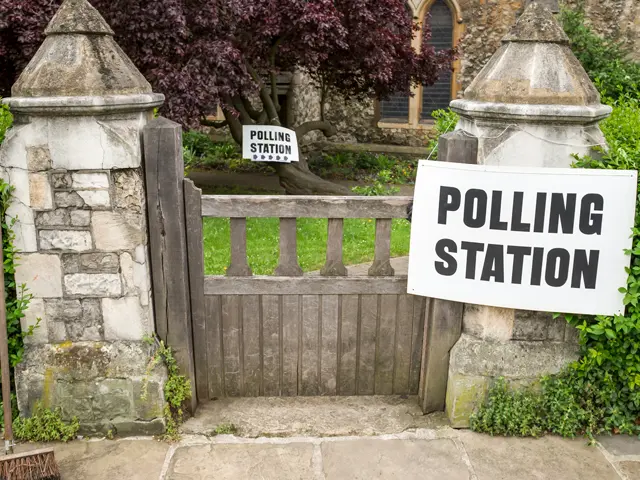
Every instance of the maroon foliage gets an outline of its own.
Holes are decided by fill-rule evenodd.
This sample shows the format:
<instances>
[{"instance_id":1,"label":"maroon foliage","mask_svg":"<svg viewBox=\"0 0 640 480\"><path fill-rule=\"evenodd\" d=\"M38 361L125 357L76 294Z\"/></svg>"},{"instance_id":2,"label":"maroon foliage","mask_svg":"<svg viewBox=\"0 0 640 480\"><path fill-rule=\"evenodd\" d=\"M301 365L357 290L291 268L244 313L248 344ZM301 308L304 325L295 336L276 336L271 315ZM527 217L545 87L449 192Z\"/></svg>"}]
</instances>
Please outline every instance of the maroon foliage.
<instances>
[{"instance_id":1,"label":"maroon foliage","mask_svg":"<svg viewBox=\"0 0 640 480\"><path fill-rule=\"evenodd\" d=\"M320 83L348 97L383 97L396 92L407 92L413 83L434 83L439 70L450 66L450 55L446 53L435 54L430 47L416 53L410 46L412 37L416 32L413 20L407 15L403 0L91 0L115 31L117 41L158 91L168 96L164 114L187 125L194 125L220 102L234 105L233 98L248 96L258 91L257 79L269 86L270 74L282 70L304 69ZM44 29L60 4L60 0L0 0L0 96L7 96L18 75L42 42Z\"/></svg>"}]
</instances>

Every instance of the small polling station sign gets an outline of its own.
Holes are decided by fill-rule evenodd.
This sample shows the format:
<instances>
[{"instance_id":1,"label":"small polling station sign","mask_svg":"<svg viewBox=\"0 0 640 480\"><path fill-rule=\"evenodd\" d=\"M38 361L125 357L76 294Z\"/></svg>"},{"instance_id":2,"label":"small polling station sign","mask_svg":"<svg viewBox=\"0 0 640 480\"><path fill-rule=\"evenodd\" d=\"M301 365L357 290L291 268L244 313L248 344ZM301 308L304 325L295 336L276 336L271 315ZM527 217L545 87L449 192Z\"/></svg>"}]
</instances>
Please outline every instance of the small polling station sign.
<instances>
[{"instance_id":1,"label":"small polling station sign","mask_svg":"<svg viewBox=\"0 0 640 480\"><path fill-rule=\"evenodd\" d=\"M637 179L637 171L590 170L582 169L495 167L420 161L413 208L408 285L408 293L442 299L491 306L564 313L613 315L624 312L623 295L619 290L626 283L630 257L624 252L632 247L631 231L634 225Z\"/></svg>"},{"instance_id":2,"label":"small polling station sign","mask_svg":"<svg viewBox=\"0 0 640 480\"><path fill-rule=\"evenodd\" d=\"M256 125L245 125L243 128L243 158L257 162L268 162L289 163L299 161L299 155L297 139L295 131L283 127Z\"/></svg>"}]
</instances>

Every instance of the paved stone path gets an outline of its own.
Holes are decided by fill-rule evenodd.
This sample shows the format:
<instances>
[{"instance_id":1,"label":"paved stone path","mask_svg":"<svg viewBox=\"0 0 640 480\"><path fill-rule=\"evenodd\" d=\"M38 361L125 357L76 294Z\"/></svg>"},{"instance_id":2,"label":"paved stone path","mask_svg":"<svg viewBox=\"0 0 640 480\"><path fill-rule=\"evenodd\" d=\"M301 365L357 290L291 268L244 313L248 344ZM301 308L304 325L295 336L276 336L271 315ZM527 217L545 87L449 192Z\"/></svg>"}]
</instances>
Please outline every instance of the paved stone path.
<instances>
[{"instance_id":1,"label":"paved stone path","mask_svg":"<svg viewBox=\"0 0 640 480\"><path fill-rule=\"evenodd\" d=\"M544 480L631 480L640 479L640 440L630 437L606 437L594 446L588 446L584 439L567 440L551 436L539 439L490 437L446 428L438 429L419 429L399 434L368 437L333 437L245 438L226 435L213 437L186 435L180 443L170 445L148 438L82 441L55 446L56 458L61 468L63 480L105 480L110 479L149 480L225 480L290 480L412 479L429 480ZM21 450L38 447L34 445Z\"/></svg>"}]
</instances>

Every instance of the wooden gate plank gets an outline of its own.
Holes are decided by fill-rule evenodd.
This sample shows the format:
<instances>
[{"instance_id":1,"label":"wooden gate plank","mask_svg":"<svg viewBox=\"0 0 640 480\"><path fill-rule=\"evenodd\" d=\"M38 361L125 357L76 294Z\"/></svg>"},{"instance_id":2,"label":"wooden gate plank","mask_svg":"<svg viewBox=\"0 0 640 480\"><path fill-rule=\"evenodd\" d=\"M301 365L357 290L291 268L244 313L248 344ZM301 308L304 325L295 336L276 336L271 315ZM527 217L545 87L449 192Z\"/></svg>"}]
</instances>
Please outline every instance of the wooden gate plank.
<instances>
[{"instance_id":1,"label":"wooden gate plank","mask_svg":"<svg viewBox=\"0 0 640 480\"><path fill-rule=\"evenodd\" d=\"M413 318L413 313L414 301L413 296L407 295L400 295L398 298L395 344L394 376L393 387L393 394L405 395L409 394L409 382L410 376Z\"/></svg>"},{"instance_id":2,"label":"wooden gate plank","mask_svg":"<svg viewBox=\"0 0 640 480\"><path fill-rule=\"evenodd\" d=\"M391 395L393 392L393 385L394 363L396 323L398 296L394 295L382 295L380 298L380 311L378 317L378 327L375 370L375 386L374 390L376 395Z\"/></svg>"},{"instance_id":3,"label":"wooden gate plank","mask_svg":"<svg viewBox=\"0 0 640 480\"><path fill-rule=\"evenodd\" d=\"M339 395L356 395L356 374L358 333L359 311L359 295L343 295L342 299L340 347L339 377L338 392Z\"/></svg>"},{"instance_id":4,"label":"wooden gate plank","mask_svg":"<svg viewBox=\"0 0 640 480\"><path fill-rule=\"evenodd\" d=\"M223 349L222 340L222 329L221 300L220 296L205 296L205 303L206 329L206 341L208 365L208 377L209 399L225 397L224 374Z\"/></svg>"},{"instance_id":5,"label":"wooden gate plank","mask_svg":"<svg viewBox=\"0 0 640 480\"><path fill-rule=\"evenodd\" d=\"M242 330L241 297L237 295L224 295L221 300L222 307L223 337L224 371L224 379L226 392L226 396L233 397L241 396L243 383L242 378L242 367L241 362L242 354L241 350L242 336Z\"/></svg>"},{"instance_id":6,"label":"wooden gate plank","mask_svg":"<svg viewBox=\"0 0 640 480\"><path fill-rule=\"evenodd\" d=\"M301 389L300 393L303 395L319 395L319 354L319 350L321 343L319 340L320 310L320 297L317 295L304 295L302 298L303 305L302 310L303 319L302 324L302 356L300 368L302 372L301 379Z\"/></svg>"},{"instance_id":7,"label":"wooden gate plank","mask_svg":"<svg viewBox=\"0 0 640 480\"><path fill-rule=\"evenodd\" d=\"M282 396L294 396L298 394L298 366L299 332L298 333L300 309L299 306L300 296L294 295L282 296L282 382Z\"/></svg>"},{"instance_id":8,"label":"wooden gate plank","mask_svg":"<svg viewBox=\"0 0 640 480\"><path fill-rule=\"evenodd\" d=\"M336 295L322 295L322 348L320 376L320 391L321 395L336 395L338 363L338 357L337 346L338 342L339 306L340 297Z\"/></svg>"},{"instance_id":9,"label":"wooden gate plank","mask_svg":"<svg viewBox=\"0 0 640 480\"><path fill-rule=\"evenodd\" d=\"M422 350L424 334L424 329L426 328L425 319L428 309L429 299L424 297L412 296L414 303L412 325L411 358L410 375L409 391L411 395L417 395L419 390L421 366Z\"/></svg>"},{"instance_id":10,"label":"wooden gate plank","mask_svg":"<svg viewBox=\"0 0 640 480\"><path fill-rule=\"evenodd\" d=\"M263 321L263 387L265 396L279 396L281 393L280 376L281 370L280 357L281 347L280 349L281 335L280 308L279 296L275 295L262 295Z\"/></svg>"},{"instance_id":11,"label":"wooden gate plank","mask_svg":"<svg viewBox=\"0 0 640 480\"><path fill-rule=\"evenodd\" d=\"M251 397L259 396L261 393L261 379L262 381L261 359L262 355L260 345L260 299L258 295L246 295L242 296L243 308L243 319L242 332L243 336L244 374L244 395Z\"/></svg>"},{"instance_id":12,"label":"wooden gate plank","mask_svg":"<svg viewBox=\"0 0 640 480\"><path fill-rule=\"evenodd\" d=\"M357 390L357 395L373 395L375 390L375 362L377 323L378 311L378 295L362 295L361 300L361 315L360 338L358 365Z\"/></svg>"},{"instance_id":13,"label":"wooden gate plank","mask_svg":"<svg viewBox=\"0 0 640 480\"><path fill-rule=\"evenodd\" d=\"M205 311L204 276L203 233L201 211L201 190L195 186L191 180L185 179L183 184L185 208L185 216L187 251L189 279L189 288L192 320L195 375L198 401L203 402L209 400L208 383L208 364L206 338L206 322Z\"/></svg>"}]
</instances>

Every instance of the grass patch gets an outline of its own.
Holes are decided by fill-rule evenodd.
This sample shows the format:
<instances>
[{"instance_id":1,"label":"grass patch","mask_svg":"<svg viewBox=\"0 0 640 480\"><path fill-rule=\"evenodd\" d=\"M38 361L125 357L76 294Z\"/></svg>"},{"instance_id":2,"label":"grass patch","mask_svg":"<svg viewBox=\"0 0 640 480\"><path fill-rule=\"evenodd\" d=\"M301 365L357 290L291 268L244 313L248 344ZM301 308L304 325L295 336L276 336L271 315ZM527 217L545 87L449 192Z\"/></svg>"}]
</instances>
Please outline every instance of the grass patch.
<instances>
[{"instance_id":1,"label":"grass patch","mask_svg":"<svg viewBox=\"0 0 640 480\"><path fill-rule=\"evenodd\" d=\"M279 254L279 220L275 218L248 218L247 223L247 251L249 264L256 275L272 275L277 266ZM326 256L327 226L327 219L298 219L297 237L299 262L303 270L307 272L321 269L324 264ZM230 261L230 219L216 218L205 218L203 226L204 240L205 274L210 275L223 275ZM368 219L345 219L343 248L345 265L351 265L373 261L374 255L375 221ZM394 257L407 255L409 251L410 225L406 220L394 219L392 229L391 255Z\"/></svg>"}]
</instances>

